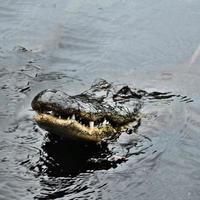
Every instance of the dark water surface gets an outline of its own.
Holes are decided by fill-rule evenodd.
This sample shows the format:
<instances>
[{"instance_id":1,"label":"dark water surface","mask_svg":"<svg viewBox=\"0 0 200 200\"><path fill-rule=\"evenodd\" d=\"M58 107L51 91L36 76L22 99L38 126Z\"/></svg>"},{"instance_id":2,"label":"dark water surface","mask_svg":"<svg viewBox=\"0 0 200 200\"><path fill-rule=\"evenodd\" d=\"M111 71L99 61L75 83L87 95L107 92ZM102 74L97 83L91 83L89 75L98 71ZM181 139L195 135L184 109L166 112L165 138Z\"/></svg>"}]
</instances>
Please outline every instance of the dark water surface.
<instances>
[{"instance_id":1,"label":"dark water surface","mask_svg":"<svg viewBox=\"0 0 200 200\"><path fill-rule=\"evenodd\" d=\"M104 199L173 200L200 200L200 67L200 1L196 0L93 0L62 0L58 1L0 0L0 7L0 160L0 199ZM48 138L42 130L38 128L33 120L33 112L29 104L35 94L43 89L48 88L60 89L71 94L75 94L87 89L96 78L101 78L121 84L125 84L148 91L172 92L183 97L175 98L170 101L158 100L151 100L144 102L141 124L137 131L139 139L136 145L133 138L123 135L116 141L110 143L107 147L98 149L66 143ZM127 161L117 163L110 161L116 157L124 157ZM110 151L113 155L109 157Z\"/></svg>"}]
</instances>

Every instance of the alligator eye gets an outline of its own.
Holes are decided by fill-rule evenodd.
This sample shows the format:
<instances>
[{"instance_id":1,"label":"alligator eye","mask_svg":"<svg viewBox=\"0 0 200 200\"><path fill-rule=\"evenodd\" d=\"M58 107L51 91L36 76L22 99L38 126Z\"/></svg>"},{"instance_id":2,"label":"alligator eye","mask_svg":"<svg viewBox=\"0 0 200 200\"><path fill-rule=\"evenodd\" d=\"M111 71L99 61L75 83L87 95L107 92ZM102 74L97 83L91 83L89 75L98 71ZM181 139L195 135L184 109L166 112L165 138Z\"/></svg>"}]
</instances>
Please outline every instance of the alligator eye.
<instances>
[{"instance_id":1,"label":"alligator eye","mask_svg":"<svg viewBox=\"0 0 200 200\"><path fill-rule=\"evenodd\" d=\"M117 94L126 94L124 95L131 94L132 93L131 89L127 86L125 86L117 92L119 93Z\"/></svg>"},{"instance_id":2,"label":"alligator eye","mask_svg":"<svg viewBox=\"0 0 200 200\"><path fill-rule=\"evenodd\" d=\"M139 99L142 98L142 95L136 92L132 91L130 87L126 86L124 86L124 87L120 89L117 93L113 95L113 99L114 101L126 99L133 98Z\"/></svg>"}]
</instances>

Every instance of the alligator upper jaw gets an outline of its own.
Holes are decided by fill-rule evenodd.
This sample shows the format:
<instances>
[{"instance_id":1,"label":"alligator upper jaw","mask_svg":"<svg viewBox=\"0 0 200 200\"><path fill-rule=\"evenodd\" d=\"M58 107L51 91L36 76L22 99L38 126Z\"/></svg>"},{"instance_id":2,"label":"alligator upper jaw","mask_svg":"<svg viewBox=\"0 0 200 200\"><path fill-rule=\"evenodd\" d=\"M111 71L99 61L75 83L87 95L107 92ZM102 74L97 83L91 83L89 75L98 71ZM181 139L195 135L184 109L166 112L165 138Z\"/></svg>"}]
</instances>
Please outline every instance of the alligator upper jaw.
<instances>
[{"instance_id":1,"label":"alligator upper jaw","mask_svg":"<svg viewBox=\"0 0 200 200\"><path fill-rule=\"evenodd\" d=\"M118 130L115 128L110 124L105 119L103 123L102 123L97 126L94 126L94 121L90 121L88 125L84 125L80 123L80 122L76 120L74 114L71 118L65 119L63 119L59 117L57 117L49 113L38 113L35 115L35 119L38 125L45 130L58 136L65 139L77 140L89 142L89 141L94 142L98 142L107 137L110 136ZM118 129L119 131L119 126Z\"/></svg>"}]
</instances>

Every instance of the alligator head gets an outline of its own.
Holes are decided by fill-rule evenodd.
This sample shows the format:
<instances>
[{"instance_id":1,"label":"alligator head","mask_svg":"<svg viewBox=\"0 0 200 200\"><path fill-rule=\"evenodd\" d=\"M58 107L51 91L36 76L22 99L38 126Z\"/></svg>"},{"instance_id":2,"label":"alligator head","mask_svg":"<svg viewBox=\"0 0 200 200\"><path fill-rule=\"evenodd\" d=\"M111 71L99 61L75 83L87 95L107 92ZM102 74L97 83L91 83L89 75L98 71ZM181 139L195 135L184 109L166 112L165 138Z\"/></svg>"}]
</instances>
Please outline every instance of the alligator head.
<instances>
[{"instance_id":1,"label":"alligator head","mask_svg":"<svg viewBox=\"0 0 200 200\"><path fill-rule=\"evenodd\" d=\"M125 86L119 89L111 84L101 79L99 82L93 84L90 89L78 95L71 96L59 90L45 90L36 95L32 102L32 107L36 112L35 119L39 126L44 129L63 138L87 141L92 141L97 142L112 135L128 129L131 125L137 121L139 111L141 107L141 103L139 99L146 94L145 91L137 91Z\"/></svg>"}]
</instances>

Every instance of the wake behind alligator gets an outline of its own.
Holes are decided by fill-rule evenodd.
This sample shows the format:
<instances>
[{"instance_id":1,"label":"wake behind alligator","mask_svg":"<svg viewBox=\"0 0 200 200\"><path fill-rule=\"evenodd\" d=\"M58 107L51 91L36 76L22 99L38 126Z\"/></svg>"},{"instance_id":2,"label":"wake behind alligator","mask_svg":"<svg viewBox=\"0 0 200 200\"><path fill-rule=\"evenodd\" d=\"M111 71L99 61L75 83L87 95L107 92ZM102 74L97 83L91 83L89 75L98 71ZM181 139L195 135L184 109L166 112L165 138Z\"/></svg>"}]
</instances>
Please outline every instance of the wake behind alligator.
<instances>
[{"instance_id":1,"label":"wake behind alligator","mask_svg":"<svg viewBox=\"0 0 200 200\"><path fill-rule=\"evenodd\" d=\"M96 142L119 136L123 132L131 133L133 131L140 125L141 115L140 111L143 105L144 99L171 99L176 96L170 93L153 92L149 93L143 90L139 90L125 86L121 87L108 82L105 80L100 80L92 85L90 89L78 95L71 96L61 91L48 89L43 91L36 95L32 102L32 107L36 112L35 120L39 126L47 131L51 134L55 134L61 138L68 140L72 140Z\"/></svg>"}]
</instances>

